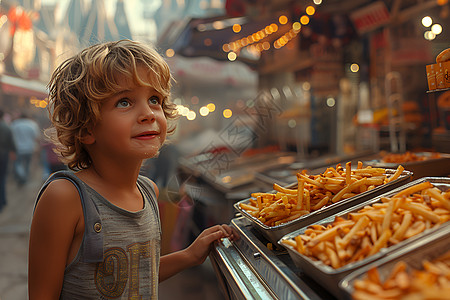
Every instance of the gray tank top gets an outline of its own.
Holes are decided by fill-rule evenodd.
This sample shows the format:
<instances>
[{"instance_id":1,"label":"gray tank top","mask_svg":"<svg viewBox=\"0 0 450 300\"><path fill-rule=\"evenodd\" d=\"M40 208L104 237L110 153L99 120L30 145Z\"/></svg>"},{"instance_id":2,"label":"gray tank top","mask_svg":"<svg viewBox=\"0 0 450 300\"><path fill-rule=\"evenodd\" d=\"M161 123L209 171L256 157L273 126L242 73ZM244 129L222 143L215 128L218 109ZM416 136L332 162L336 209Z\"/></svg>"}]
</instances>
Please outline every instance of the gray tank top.
<instances>
[{"instance_id":1,"label":"gray tank top","mask_svg":"<svg viewBox=\"0 0 450 300\"><path fill-rule=\"evenodd\" d=\"M82 181L71 172L64 171L52 176L44 185L39 194L38 199L50 181L59 178L64 178L72 182L77 188L82 200L85 223L85 232L81 246L73 262L65 268L64 280L60 299L158 299L158 283L161 231L158 208L152 184L146 177L138 176L138 186L144 198L144 208L137 212L127 211L111 203Z\"/></svg>"}]
</instances>

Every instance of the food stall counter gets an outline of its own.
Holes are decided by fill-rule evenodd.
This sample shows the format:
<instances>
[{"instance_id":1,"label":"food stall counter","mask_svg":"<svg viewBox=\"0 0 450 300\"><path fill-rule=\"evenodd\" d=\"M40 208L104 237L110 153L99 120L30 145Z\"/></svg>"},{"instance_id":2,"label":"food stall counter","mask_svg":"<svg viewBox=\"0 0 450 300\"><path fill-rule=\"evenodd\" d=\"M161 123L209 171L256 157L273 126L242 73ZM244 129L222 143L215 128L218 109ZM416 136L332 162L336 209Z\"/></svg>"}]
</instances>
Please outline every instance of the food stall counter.
<instances>
[{"instance_id":1,"label":"food stall counter","mask_svg":"<svg viewBox=\"0 0 450 300\"><path fill-rule=\"evenodd\" d=\"M257 231L251 225L244 217L236 217L230 223L240 237L232 243L225 239L222 243L217 243L211 254L211 262L222 285L223 293L230 299L336 299L334 297L305 275L294 265L286 250L269 242Z\"/></svg>"}]
</instances>

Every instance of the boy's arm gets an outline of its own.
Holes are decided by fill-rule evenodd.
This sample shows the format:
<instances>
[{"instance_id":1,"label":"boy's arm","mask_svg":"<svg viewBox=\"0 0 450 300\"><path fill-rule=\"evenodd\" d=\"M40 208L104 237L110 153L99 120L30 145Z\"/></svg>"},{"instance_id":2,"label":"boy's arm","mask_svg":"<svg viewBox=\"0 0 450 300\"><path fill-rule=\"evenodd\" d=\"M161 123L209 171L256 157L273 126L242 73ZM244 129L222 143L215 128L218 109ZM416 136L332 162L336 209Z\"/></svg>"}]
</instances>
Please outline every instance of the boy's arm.
<instances>
[{"instance_id":1,"label":"boy's arm","mask_svg":"<svg viewBox=\"0 0 450 300\"><path fill-rule=\"evenodd\" d=\"M183 270L203 263L211 250L211 244L217 240L224 237L234 238L232 230L228 225L218 225L205 229L189 247L183 250L166 255L161 257L160 260L159 281L161 282Z\"/></svg>"},{"instance_id":2,"label":"boy's arm","mask_svg":"<svg viewBox=\"0 0 450 300\"><path fill-rule=\"evenodd\" d=\"M37 205L33 218L31 226L29 248L28 282L29 300L40 299L59 299L64 275L64 271L67 263L73 259L79 247L81 241L84 225L81 202L77 190L73 184L66 180L55 180L47 187ZM71 245L75 242L78 247ZM74 240L74 236L79 238Z\"/></svg>"}]
</instances>

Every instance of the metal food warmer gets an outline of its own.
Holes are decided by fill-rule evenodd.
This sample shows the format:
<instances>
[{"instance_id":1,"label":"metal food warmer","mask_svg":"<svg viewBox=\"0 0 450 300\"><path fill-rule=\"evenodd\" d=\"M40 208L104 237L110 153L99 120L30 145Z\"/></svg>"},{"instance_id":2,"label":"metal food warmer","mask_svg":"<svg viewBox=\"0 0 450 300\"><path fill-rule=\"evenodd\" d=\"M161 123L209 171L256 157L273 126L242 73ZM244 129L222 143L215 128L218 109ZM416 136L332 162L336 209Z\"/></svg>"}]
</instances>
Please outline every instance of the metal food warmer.
<instances>
[{"instance_id":1,"label":"metal food warmer","mask_svg":"<svg viewBox=\"0 0 450 300\"><path fill-rule=\"evenodd\" d=\"M224 295L229 299L335 299L334 297L305 275L294 264L287 251L273 244L273 249L267 247L270 242L263 237L251 224L245 217L237 217L231 221L231 225L236 231L239 236L238 240L231 242L225 239L216 245L211 253L211 262L215 269L218 278L221 283Z\"/></svg>"},{"instance_id":2,"label":"metal food warmer","mask_svg":"<svg viewBox=\"0 0 450 300\"><path fill-rule=\"evenodd\" d=\"M309 270L304 271L294 261L286 249L270 240L268 236L262 233L250 218L239 212L230 224L236 231L239 238L231 242L225 238L221 243L216 243L210 255L210 259L222 288L223 293L227 299L335 299L350 299L347 297L337 297L335 293L326 288L327 282L318 283L311 275ZM429 180L434 184L444 186L446 190L450 185L450 178L423 178L419 180ZM404 182L398 186L371 198L376 198L410 186L418 181L411 182ZM448 232L450 224L446 223L445 227L440 231ZM422 243L419 238L417 244ZM375 201L371 199L366 202Z\"/></svg>"}]
</instances>

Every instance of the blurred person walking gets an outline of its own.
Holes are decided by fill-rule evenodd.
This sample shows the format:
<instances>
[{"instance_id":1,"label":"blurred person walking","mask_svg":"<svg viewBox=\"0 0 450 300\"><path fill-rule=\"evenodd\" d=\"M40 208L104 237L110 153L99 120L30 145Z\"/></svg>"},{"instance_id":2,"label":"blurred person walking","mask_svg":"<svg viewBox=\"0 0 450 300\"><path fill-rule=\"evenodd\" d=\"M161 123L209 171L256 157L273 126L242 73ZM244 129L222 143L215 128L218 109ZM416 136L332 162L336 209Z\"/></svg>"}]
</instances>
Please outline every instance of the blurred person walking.
<instances>
[{"instance_id":1,"label":"blurred person walking","mask_svg":"<svg viewBox=\"0 0 450 300\"><path fill-rule=\"evenodd\" d=\"M11 130L9 126L5 121L3 117L4 115L4 111L0 109L0 213L7 203L6 198L6 182L8 170L8 166L10 157L15 158L16 149Z\"/></svg>"},{"instance_id":2,"label":"blurred person walking","mask_svg":"<svg viewBox=\"0 0 450 300\"><path fill-rule=\"evenodd\" d=\"M36 122L29 117L26 113L22 113L20 117L11 123L11 128L17 152L17 156L14 165L14 169L15 177L17 181L20 186L24 185L28 180L31 160L36 148L40 134L39 127Z\"/></svg>"}]
</instances>

